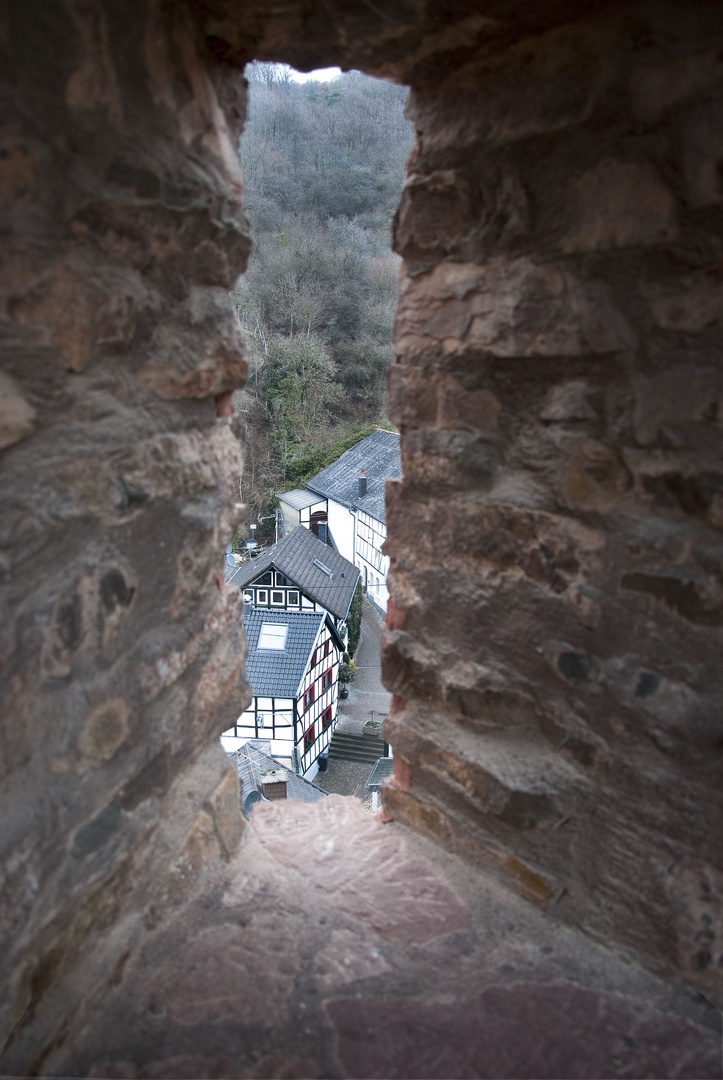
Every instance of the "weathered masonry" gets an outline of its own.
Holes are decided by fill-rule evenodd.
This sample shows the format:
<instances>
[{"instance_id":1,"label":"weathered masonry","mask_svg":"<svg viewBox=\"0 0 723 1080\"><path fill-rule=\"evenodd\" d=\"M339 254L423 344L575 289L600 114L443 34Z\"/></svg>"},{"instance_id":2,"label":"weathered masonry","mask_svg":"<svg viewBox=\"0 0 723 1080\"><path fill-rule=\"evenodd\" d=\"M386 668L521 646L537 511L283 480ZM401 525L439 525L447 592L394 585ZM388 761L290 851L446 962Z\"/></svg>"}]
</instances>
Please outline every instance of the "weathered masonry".
<instances>
[{"instance_id":1,"label":"weathered masonry","mask_svg":"<svg viewBox=\"0 0 723 1080\"><path fill-rule=\"evenodd\" d=\"M372 5L362 0L176 0L11 0L0 19L2 298L0 583L3 591L0 828L0 1017L5 1073L120 1076L720 1076L720 1027L710 1000L723 998L722 573L723 29L719 3L409 0ZM253 57L310 68L338 64L408 84L417 139L393 233L403 260L390 414L401 433L403 478L388 489L389 606L384 651L385 680L396 701L384 734L394 746L396 779L384 792L386 826L332 795L316 804L264 804L247 824L218 736L247 706L239 593L223 588L222 552L238 519L232 488L241 457L229 396L247 375L228 295L251 250L236 149L246 113L243 65Z\"/></svg>"}]
</instances>

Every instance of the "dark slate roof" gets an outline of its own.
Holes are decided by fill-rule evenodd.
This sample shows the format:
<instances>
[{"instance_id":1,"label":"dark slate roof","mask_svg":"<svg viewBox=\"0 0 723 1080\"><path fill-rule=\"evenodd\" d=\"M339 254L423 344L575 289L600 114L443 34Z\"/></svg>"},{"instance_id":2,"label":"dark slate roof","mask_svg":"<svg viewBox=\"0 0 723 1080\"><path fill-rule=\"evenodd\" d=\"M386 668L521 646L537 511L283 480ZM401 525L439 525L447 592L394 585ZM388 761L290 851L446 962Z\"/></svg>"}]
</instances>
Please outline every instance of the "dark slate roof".
<instances>
[{"instance_id":1,"label":"dark slate roof","mask_svg":"<svg viewBox=\"0 0 723 1080\"><path fill-rule=\"evenodd\" d=\"M309 661L317 635L326 618L323 612L294 612L249 608L244 611L244 623L248 645L248 654L246 662L246 674L255 696L295 698ZM261 626L265 623L288 625L285 650L257 649Z\"/></svg>"},{"instance_id":2,"label":"dark slate roof","mask_svg":"<svg viewBox=\"0 0 723 1080\"><path fill-rule=\"evenodd\" d=\"M278 498L298 510L304 509L316 503L322 501L323 497L314 492L301 489L294 489L290 491L276 494Z\"/></svg>"},{"instance_id":3,"label":"dark slate roof","mask_svg":"<svg viewBox=\"0 0 723 1080\"><path fill-rule=\"evenodd\" d=\"M276 762L265 750L271 749L268 740L251 740L239 749L229 755L235 762L238 774L242 782L242 797L244 801L252 790L261 791L260 773L272 768L281 769L286 773L287 785L287 798L309 803L316 802L328 795L326 791Z\"/></svg>"},{"instance_id":4,"label":"dark slate roof","mask_svg":"<svg viewBox=\"0 0 723 1080\"><path fill-rule=\"evenodd\" d=\"M386 522L385 509L385 486L387 480L399 478L402 474L399 435L394 433L378 429L345 452L337 461L323 470L307 484L310 489L346 506L360 509L382 522ZM359 497L359 476L363 466L367 480L367 495Z\"/></svg>"},{"instance_id":5,"label":"dark slate roof","mask_svg":"<svg viewBox=\"0 0 723 1080\"><path fill-rule=\"evenodd\" d=\"M365 787L369 788L380 787L384 780L392 776L394 769L394 763L393 758L383 757L377 760L372 770L366 783Z\"/></svg>"},{"instance_id":6,"label":"dark slate roof","mask_svg":"<svg viewBox=\"0 0 723 1080\"><path fill-rule=\"evenodd\" d=\"M245 565L250 564L255 565L255 559L262 556L258 556L252 559L245 552L242 556L244 561L240 563L235 563L231 567L227 562L224 566L224 580L226 584L231 583L231 580L240 568Z\"/></svg>"},{"instance_id":7,"label":"dark slate roof","mask_svg":"<svg viewBox=\"0 0 723 1080\"><path fill-rule=\"evenodd\" d=\"M243 588L271 567L282 573L312 600L318 603L337 618L345 620L359 575L359 570L338 552L321 541L303 526L298 526L261 556L242 565L229 579L228 583ZM313 560L317 560L333 572L330 576L317 566Z\"/></svg>"}]
</instances>

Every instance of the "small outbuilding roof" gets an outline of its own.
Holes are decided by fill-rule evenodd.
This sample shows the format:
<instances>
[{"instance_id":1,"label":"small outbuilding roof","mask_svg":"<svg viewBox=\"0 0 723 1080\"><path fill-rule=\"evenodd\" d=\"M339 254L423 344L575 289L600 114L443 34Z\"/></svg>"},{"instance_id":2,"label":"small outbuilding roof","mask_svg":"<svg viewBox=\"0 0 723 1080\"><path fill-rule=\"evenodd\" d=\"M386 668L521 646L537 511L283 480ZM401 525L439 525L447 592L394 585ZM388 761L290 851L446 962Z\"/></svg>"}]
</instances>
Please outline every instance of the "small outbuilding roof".
<instances>
[{"instance_id":1,"label":"small outbuilding roof","mask_svg":"<svg viewBox=\"0 0 723 1080\"><path fill-rule=\"evenodd\" d=\"M314 492L298 488L290 491L277 494L278 499L298 510L304 509L324 500L324 497Z\"/></svg>"},{"instance_id":2,"label":"small outbuilding roof","mask_svg":"<svg viewBox=\"0 0 723 1080\"><path fill-rule=\"evenodd\" d=\"M373 767L365 786L367 788L376 788L381 787L383 781L393 775L394 767L394 759L389 757L383 757L378 759Z\"/></svg>"},{"instance_id":3,"label":"small outbuilding roof","mask_svg":"<svg viewBox=\"0 0 723 1080\"><path fill-rule=\"evenodd\" d=\"M308 482L310 490L349 507L363 511L381 522L386 522L385 505L385 486L387 480L400 478L402 474L399 434L378 429L341 455L339 459ZM367 490L364 496L359 496L359 478L362 467L367 481Z\"/></svg>"},{"instance_id":4,"label":"small outbuilding roof","mask_svg":"<svg viewBox=\"0 0 723 1080\"><path fill-rule=\"evenodd\" d=\"M262 792L261 773L271 769L283 770L287 784L287 798L309 803L313 803L327 796L326 791L276 762L269 754L270 744L268 740L251 740L229 755L235 762L238 774L242 784L242 797L245 801L252 791Z\"/></svg>"},{"instance_id":5,"label":"small outbuilding roof","mask_svg":"<svg viewBox=\"0 0 723 1080\"><path fill-rule=\"evenodd\" d=\"M298 526L258 558L242 565L228 580L228 584L244 587L268 570L273 569L283 574L312 600L340 619L346 618L359 575L359 569L338 552L321 541L305 527Z\"/></svg>"},{"instance_id":6,"label":"small outbuilding roof","mask_svg":"<svg viewBox=\"0 0 723 1080\"><path fill-rule=\"evenodd\" d=\"M305 673L320 629L327 617L324 612L294 612L249 608L244 611L244 619L248 648L246 663L246 674L255 696L296 698ZM262 626L286 627L286 634L276 639L283 647L263 647L263 643L270 635L262 636Z\"/></svg>"}]
</instances>

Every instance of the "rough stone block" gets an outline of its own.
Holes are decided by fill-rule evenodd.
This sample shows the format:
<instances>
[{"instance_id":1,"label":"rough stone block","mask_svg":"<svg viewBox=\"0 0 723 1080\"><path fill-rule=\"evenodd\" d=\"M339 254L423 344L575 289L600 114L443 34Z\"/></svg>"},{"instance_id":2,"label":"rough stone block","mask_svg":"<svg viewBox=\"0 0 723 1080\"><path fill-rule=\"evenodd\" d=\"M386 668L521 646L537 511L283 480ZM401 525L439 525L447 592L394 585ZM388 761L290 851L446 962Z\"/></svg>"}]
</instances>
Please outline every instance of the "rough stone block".
<instances>
[{"instance_id":1,"label":"rough stone block","mask_svg":"<svg viewBox=\"0 0 723 1080\"><path fill-rule=\"evenodd\" d=\"M640 446L660 445L672 449L706 449L712 445L710 439L706 439L706 420L717 415L723 387L722 377L716 371L671 369L654 379L638 377L635 387L635 436Z\"/></svg>"},{"instance_id":2,"label":"rough stone block","mask_svg":"<svg viewBox=\"0 0 723 1080\"><path fill-rule=\"evenodd\" d=\"M521 1077L566 1077L635 1076L668 1072L671 1051L675 1056L677 1077L718 1077L720 1064L709 1048L701 1049L701 1031L695 1024L673 1023L659 1010L612 994L586 992L565 982L537 985L522 981L513 987L489 987L477 1000L427 1001L404 999L359 1002L353 998L340 998L327 1006L339 1040L341 1060L348 1072L361 1077L374 1077L385 1071L397 1077L438 1077L491 1078L502 1075Z\"/></svg>"},{"instance_id":3,"label":"rough stone block","mask_svg":"<svg viewBox=\"0 0 723 1080\"><path fill-rule=\"evenodd\" d=\"M8 375L0 372L0 450L10 446L32 434L35 428L36 410L27 400L18 384Z\"/></svg>"},{"instance_id":4,"label":"rough stone block","mask_svg":"<svg viewBox=\"0 0 723 1080\"><path fill-rule=\"evenodd\" d=\"M654 124L671 109L694 98L701 92L718 83L723 77L723 66L718 55L713 49L669 59L666 63L641 66L632 71L630 84L634 107L637 116L643 123Z\"/></svg>"},{"instance_id":5,"label":"rough stone block","mask_svg":"<svg viewBox=\"0 0 723 1080\"><path fill-rule=\"evenodd\" d=\"M684 137L684 167L688 200L695 209L719 203L723 198L723 182L720 175L721 162L723 158L723 136L721 132L721 120L723 116L723 108L720 103L716 102L697 110L693 117L686 126Z\"/></svg>"},{"instance_id":6,"label":"rough stone block","mask_svg":"<svg viewBox=\"0 0 723 1080\"><path fill-rule=\"evenodd\" d=\"M647 162L625 162L613 160L604 160L574 182L570 200L575 204L577 219L572 231L563 241L563 250L568 253L601 250L662 243L674 239L678 232L677 207L672 194L653 165Z\"/></svg>"},{"instance_id":7,"label":"rough stone block","mask_svg":"<svg viewBox=\"0 0 723 1080\"><path fill-rule=\"evenodd\" d=\"M618 310L601 282L580 282L565 265L550 262L537 266L527 259L490 261L484 266L442 263L421 277L410 277L402 272L394 343L398 355L429 352L438 349L450 356L470 349L502 358L545 356L579 356L611 353L632 348L636 337L622 312ZM452 305L452 318L446 315L448 303Z\"/></svg>"},{"instance_id":8,"label":"rough stone block","mask_svg":"<svg viewBox=\"0 0 723 1080\"><path fill-rule=\"evenodd\" d=\"M373 928L384 937L397 942L423 942L469 924L469 912L448 887L422 860L407 858L398 838L384 827L379 820L366 814L358 802L335 795L315 804L262 805L254 813L254 827L267 851L285 865L300 873L325 894L326 903L340 905ZM319 837L316 823L320 818L335 826L323 841L316 840L308 852L298 840L311 829ZM344 836L355 837L346 857Z\"/></svg>"}]
</instances>

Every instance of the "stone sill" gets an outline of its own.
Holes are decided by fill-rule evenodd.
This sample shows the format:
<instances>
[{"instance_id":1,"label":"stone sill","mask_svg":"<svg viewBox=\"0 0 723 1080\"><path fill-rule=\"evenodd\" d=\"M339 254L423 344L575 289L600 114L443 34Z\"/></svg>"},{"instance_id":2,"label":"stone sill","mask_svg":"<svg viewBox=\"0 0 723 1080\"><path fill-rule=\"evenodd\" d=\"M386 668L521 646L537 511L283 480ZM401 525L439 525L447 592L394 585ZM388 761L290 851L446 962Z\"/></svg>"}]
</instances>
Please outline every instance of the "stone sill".
<instances>
[{"instance_id":1,"label":"stone sill","mask_svg":"<svg viewBox=\"0 0 723 1080\"><path fill-rule=\"evenodd\" d=\"M85 1001L81 1038L53 1059L53 1072L82 1068L83 1074L111 1077L223 1076L228 1077L479 1077L720 1076L719 1015L704 1000L636 968L525 901L404 826L365 812L356 799L333 795L311 806L292 801L257 805L237 855L217 873L207 890L154 935L110 998Z\"/></svg>"}]
</instances>

